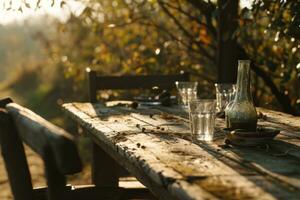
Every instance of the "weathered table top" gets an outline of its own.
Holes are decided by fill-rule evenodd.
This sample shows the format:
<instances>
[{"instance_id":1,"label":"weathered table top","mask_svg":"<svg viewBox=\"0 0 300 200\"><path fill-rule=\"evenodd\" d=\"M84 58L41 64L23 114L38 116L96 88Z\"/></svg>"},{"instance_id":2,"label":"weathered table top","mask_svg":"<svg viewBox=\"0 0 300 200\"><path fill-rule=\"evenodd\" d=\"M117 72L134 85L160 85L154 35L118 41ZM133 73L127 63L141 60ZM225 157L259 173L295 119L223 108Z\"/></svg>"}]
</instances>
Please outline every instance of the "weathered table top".
<instances>
[{"instance_id":1,"label":"weathered table top","mask_svg":"<svg viewBox=\"0 0 300 200\"><path fill-rule=\"evenodd\" d=\"M224 135L219 132L216 141L212 143L194 143L190 141L190 134L187 116L178 109L170 107L153 107L133 109L121 106L106 107L100 104L80 103L70 103L62 105L68 115L88 131L93 140L145 185L157 196L162 199L296 199L300 199L300 118L281 113L260 108L257 109L264 114L264 118L259 120L259 124L280 128L281 132L272 143L263 147L233 147L224 145ZM224 119L217 119L216 126L220 128L224 126Z\"/></svg>"}]
</instances>

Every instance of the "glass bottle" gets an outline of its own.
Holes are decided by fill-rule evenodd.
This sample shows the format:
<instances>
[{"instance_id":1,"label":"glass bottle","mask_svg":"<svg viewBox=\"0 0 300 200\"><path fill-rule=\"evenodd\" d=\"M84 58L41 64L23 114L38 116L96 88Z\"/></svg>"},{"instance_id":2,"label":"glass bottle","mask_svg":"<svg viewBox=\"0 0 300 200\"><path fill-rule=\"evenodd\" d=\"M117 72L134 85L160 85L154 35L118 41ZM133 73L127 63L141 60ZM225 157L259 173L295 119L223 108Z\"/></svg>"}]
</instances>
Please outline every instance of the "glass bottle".
<instances>
[{"instance_id":1,"label":"glass bottle","mask_svg":"<svg viewBox=\"0 0 300 200\"><path fill-rule=\"evenodd\" d=\"M235 97L233 101L225 110L226 126L231 129L244 129L252 131L255 131L257 126L257 115L255 107L253 102L250 85L250 60L239 60L238 63L237 89Z\"/></svg>"}]
</instances>

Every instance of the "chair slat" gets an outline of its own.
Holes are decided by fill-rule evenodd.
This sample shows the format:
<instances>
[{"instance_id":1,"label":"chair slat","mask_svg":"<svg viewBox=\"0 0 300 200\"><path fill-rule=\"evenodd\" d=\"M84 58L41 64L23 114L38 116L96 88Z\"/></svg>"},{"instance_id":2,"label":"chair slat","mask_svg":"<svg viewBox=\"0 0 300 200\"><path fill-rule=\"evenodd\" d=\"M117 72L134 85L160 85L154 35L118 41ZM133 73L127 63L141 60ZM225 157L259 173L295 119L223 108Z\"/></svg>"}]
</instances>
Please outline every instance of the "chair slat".
<instances>
[{"instance_id":1,"label":"chair slat","mask_svg":"<svg viewBox=\"0 0 300 200\"><path fill-rule=\"evenodd\" d=\"M170 89L175 87L175 82L178 81L185 81L189 80L187 74L177 74L173 75L152 75L130 76L97 76L96 82L96 86L98 90L105 89L150 89L155 86L157 86L164 89Z\"/></svg>"},{"instance_id":2,"label":"chair slat","mask_svg":"<svg viewBox=\"0 0 300 200\"><path fill-rule=\"evenodd\" d=\"M97 90L116 89L124 90L135 89L150 89L156 86L162 89L171 89L175 87L175 81L189 81L190 79L189 73L185 73L166 75L142 75L130 76L126 75L122 76L104 76L97 74L97 72L87 68L88 87L89 95L89 102L93 103L97 102Z\"/></svg>"}]
</instances>

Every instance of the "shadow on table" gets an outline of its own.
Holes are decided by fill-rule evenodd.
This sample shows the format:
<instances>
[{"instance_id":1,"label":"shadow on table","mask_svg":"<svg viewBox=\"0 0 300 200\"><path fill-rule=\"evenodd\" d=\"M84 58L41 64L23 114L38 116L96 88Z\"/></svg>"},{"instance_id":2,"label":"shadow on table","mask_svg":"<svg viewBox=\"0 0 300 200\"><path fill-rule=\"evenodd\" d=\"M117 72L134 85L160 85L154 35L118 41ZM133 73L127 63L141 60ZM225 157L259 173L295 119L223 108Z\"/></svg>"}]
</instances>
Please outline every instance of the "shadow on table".
<instances>
[{"instance_id":1,"label":"shadow on table","mask_svg":"<svg viewBox=\"0 0 300 200\"><path fill-rule=\"evenodd\" d=\"M294 194L300 195L299 187L300 189L300 147L281 140L275 140L268 145L257 147L240 147L223 145L219 145L219 149L207 143L196 143L217 159L233 169L241 175L271 195L277 197L282 195L278 189L278 187L290 192ZM260 181L254 178L254 174L263 177L264 181ZM264 184L267 182L268 182L273 184Z\"/></svg>"}]
</instances>

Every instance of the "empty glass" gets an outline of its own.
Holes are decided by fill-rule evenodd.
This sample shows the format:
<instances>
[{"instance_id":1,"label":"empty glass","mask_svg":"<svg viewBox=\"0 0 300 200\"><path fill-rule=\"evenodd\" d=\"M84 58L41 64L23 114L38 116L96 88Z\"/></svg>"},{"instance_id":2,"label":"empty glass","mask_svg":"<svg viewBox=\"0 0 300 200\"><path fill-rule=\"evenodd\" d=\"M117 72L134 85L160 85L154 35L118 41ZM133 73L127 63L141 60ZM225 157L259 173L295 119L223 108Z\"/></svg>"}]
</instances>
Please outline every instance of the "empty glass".
<instances>
[{"instance_id":1,"label":"empty glass","mask_svg":"<svg viewBox=\"0 0 300 200\"><path fill-rule=\"evenodd\" d=\"M193 99L197 99L197 89L198 83L196 82L183 82L177 81L175 82L179 95L179 104L184 106L186 107L188 106L188 102L192 100Z\"/></svg>"},{"instance_id":2,"label":"empty glass","mask_svg":"<svg viewBox=\"0 0 300 200\"><path fill-rule=\"evenodd\" d=\"M199 141L212 141L213 139L214 133L215 117L216 101L213 99L198 99L196 100L192 100L189 102L190 120L192 136L194 140Z\"/></svg>"},{"instance_id":3,"label":"empty glass","mask_svg":"<svg viewBox=\"0 0 300 200\"><path fill-rule=\"evenodd\" d=\"M233 101L236 91L236 85L234 84L221 83L217 83L215 84L216 90L216 108L218 113L224 113L224 111L229 102Z\"/></svg>"}]
</instances>

